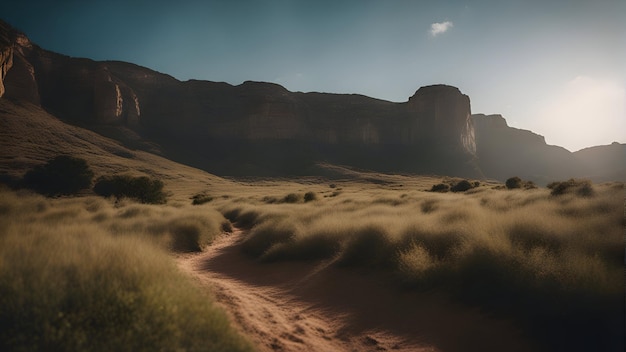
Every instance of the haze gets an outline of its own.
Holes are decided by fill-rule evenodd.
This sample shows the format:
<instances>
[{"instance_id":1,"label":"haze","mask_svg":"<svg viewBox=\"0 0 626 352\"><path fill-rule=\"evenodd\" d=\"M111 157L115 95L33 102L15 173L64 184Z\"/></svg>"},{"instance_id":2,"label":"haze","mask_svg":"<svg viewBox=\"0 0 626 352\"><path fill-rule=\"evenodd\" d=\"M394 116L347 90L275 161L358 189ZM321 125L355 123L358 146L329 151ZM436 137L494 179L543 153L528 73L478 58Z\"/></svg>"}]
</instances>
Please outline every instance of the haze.
<instances>
[{"instance_id":1,"label":"haze","mask_svg":"<svg viewBox=\"0 0 626 352\"><path fill-rule=\"evenodd\" d=\"M626 2L617 0L595 1L441 1L429 3L413 1L202 1L135 1L131 4L121 1L64 1L53 4L35 1L22 1L16 4L0 3L2 17L24 32L36 43L47 49L74 56L103 60L119 60L131 62L169 74L181 80L200 79L238 84L246 80L275 82L292 91L313 91L362 94L391 101L405 101L421 86L439 83L455 85L471 97L473 113L503 114L512 126L531 130L545 136L548 143L563 146L573 151L589 146L626 141L626 49L624 45L626 29Z\"/></svg>"}]
</instances>

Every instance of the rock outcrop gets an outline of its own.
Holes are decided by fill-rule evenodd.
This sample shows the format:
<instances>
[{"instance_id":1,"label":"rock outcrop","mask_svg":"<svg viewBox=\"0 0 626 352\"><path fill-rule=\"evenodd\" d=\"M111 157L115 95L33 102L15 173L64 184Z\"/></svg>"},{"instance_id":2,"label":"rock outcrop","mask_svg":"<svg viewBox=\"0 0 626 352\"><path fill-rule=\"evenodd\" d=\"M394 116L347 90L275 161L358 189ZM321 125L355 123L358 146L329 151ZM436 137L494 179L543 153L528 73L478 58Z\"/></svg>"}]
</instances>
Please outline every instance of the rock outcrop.
<instances>
[{"instance_id":1,"label":"rock outcrop","mask_svg":"<svg viewBox=\"0 0 626 352\"><path fill-rule=\"evenodd\" d=\"M2 97L6 90L4 84L5 78L9 70L13 65L13 40L11 37L11 32L10 28L7 24L0 20L0 97Z\"/></svg>"},{"instance_id":2,"label":"rock outcrop","mask_svg":"<svg viewBox=\"0 0 626 352\"><path fill-rule=\"evenodd\" d=\"M617 143L607 146L600 146L586 149L573 153L561 147L546 144L544 137L530 131L509 127L505 119L500 115L492 115L476 114L471 117L475 128L478 163L484 174L496 179L503 180L513 176L517 176L544 185L552 181L567 179L574 177L587 178L597 181L621 180L626 181L626 145Z\"/></svg>"},{"instance_id":3,"label":"rock outcrop","mask_svg":"<svg viewBox=\"0 0 626 352\"><path fill-rule=\"evenodd\" d=\"M168 75L129 63L113 61L96 62L88 59L74 58L44 50L29 41L27 37L0 21L0 95L3 99L24 100L37 105L67 122L89 128L134 148L148 150L217 174L288 175L312 173L317 162L326 162L388 172L410 172L472 177L484 176L502 180L514 175L539 182L581 175L580 161L564 148L547 145L542 137L531 132L508 127L500 115L471 115L470 99L457 88L444 85L422 86L407 102L393 103L360 95L292 92L276 84L249 81L235 86L226 83L192 80L181 82Z\"/></svg>"},{"instance_id":4,"label":"rock outcrop","mask_svg":"<svg viewBox=\"0 0 626 352\"><path fill-rule=\"evenodd\" d=\"M471 123L469 98L454 87L439 85L420 88L406 103L394 103L358 95L290 92L280 85L258 82L246 82L237 86L224 83L193 80L182 82L170 76L128 63L110 61L102 62L70 57L46 51L34 45L22 34L11 34L8 39L4 80L9 98L26 100L40 105L49 112L71 123L87 127L136 147L149 146L152 151L159 150L166 155L212 172L224 174L296 174L307 173L311 166L320 161L338 163L376 170L439 173L476 176L474 131Z\"/></svg>"}]
</instances>

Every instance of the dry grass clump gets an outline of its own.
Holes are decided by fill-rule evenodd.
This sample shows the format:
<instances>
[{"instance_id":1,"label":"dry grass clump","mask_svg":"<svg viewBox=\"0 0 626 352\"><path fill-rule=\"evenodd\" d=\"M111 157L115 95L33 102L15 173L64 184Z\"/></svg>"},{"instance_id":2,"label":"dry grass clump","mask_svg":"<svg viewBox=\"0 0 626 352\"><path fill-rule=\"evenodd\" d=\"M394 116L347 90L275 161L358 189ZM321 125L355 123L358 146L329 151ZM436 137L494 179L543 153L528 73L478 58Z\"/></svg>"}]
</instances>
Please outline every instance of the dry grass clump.
<instances>
[{"instance_id":1,"label":"dry grass clump","mask_svg":"<svg viewBox=\"0 0 626 352\"><path fill-rule=\"evenodd\" d=\"M206 193L202 192L202 193L195 194L191 199L192 199L192 205L201 205L212 201L215 198L210 195Z\"/></svg>"},{"instance_id":2,"label":"dry grass clump","mask_svg":"<svg viewBox=\"0 0 626 352\"><path fill-rule=\"evenodd\" d=\"M442 292L459 300L504 317L513 319L531 335L536 336L550 349L568 348L579 350L603 345L614 346L620 343L620 314L623 310L623 192L616 192L616 185L596 185L593 197L582 197L576 190L554 198L547 189L515 189L504 191L481 187L481 192L465 193L398 192L371 187L359 187L355 184L350 187L356 190L338 198L325 198L308 204L225 204L220 208L228 218L251 228L244 245L246 253L262 260L331 260L334 265L358 267L393 273L402 285L416 289ZM541 335L548 330L551 335Z\"/></svg>"},{"instance_id":3,"label":"dry grass clump","mask_svg":"<svg viewBox=\"0 0 626 352\"><path fill-rule=\"evenodd\" d=\"M166 252L154 245L144 232L146 224L137 221L145 216L163 215L158 211L129 205L117 210L110 202L96 198L66 199L47 199L37 196L0 191L0 350L108 351L175 350L250 351L251 346L231 329L225 316L184 276L180 273ZM107 213L111 217L99 223L92 222L92 217ZM111 225L117 222L124 223L117 229L128 228L129 232L114 232ZM137 222L138 233L131 232L131 222ZM177 224L173 212L168 223Z\"/></svg>"}]
</instances>

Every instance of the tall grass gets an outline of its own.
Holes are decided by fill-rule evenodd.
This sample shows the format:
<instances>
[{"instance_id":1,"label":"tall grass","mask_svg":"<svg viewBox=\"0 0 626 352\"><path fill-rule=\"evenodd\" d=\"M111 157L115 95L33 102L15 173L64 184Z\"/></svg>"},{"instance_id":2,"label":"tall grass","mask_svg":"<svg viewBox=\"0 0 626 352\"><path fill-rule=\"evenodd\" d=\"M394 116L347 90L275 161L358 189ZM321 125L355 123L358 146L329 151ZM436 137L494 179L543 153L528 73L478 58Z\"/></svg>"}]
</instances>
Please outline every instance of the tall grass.
<instances>
[{"instance_id":1,"label":"tall grass","mask_svg":"<svg viewBox=\"0 0 626 352\"><path fill-rule=\"evenodd\" d=\"M549 350L609 350L623 346L624 327L623 323L624 203L623 184L593 185L593 192L563 194L556 197L547 189L496 190L482 187L469 194L418 192L398 192L370 187L348 195L321 199L311 204L264 204L255 198L244 202L223 202L219 208L232 220L251 228L243 246L245 252L263 261L296 260L331 260L337 266L353 266L393 273L400 285L419 290L438 291L465 303L479 307L489 313L513 319L530 335L540 340Z\"/></svg>"},{"instance_id":2,"label":"tall grass","mask_svg":"<svg viewBox=\"0 0 626 352\"><path fill-rule=\"evenodd\" d=\"M179 217L181 209L129 204L116 208L113 204L99 198L61 199L51 200L36 196L0 191L0 350L7 351L114 351L250 351L250 345L230 328L228 320L187 277L180 273L164 249L176 242L174 232L209 226L212 220L200 220L199 213ZM155 235L148 233L155 228L161 232ZM220 226L219 222L211 228Z\"/></svg>"}]
</instances>

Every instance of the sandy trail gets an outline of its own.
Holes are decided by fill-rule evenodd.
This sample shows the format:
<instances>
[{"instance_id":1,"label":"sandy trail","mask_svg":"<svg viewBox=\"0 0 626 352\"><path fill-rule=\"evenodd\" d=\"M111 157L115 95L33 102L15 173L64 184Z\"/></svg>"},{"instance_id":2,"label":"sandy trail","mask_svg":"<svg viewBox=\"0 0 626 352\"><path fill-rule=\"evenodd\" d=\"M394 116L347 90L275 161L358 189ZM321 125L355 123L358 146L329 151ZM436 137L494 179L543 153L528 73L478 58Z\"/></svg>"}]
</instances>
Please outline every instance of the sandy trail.
<instances>
[{"instance_id":1,"label":"sandy trail","mask_svg":"<svg viewBox=\"0 0 626 352\"><path fill-rule=\"evenodd\" d=\"M213 294L217 303L225 309L239 329L252 340L260 351L467 351L471 350L490 351L524 351L531 350L509 324L486 318L476 311L454 305L440 297L401 291L393 288L388 279L352 270L333 268L328 261L311 263L292 262L261 264L243 255L239 246L246 233L237 228L232 234L224 234L202 253L180 256L177 261L182 270L189 273Z\"/></svg>"}]
</instances>

